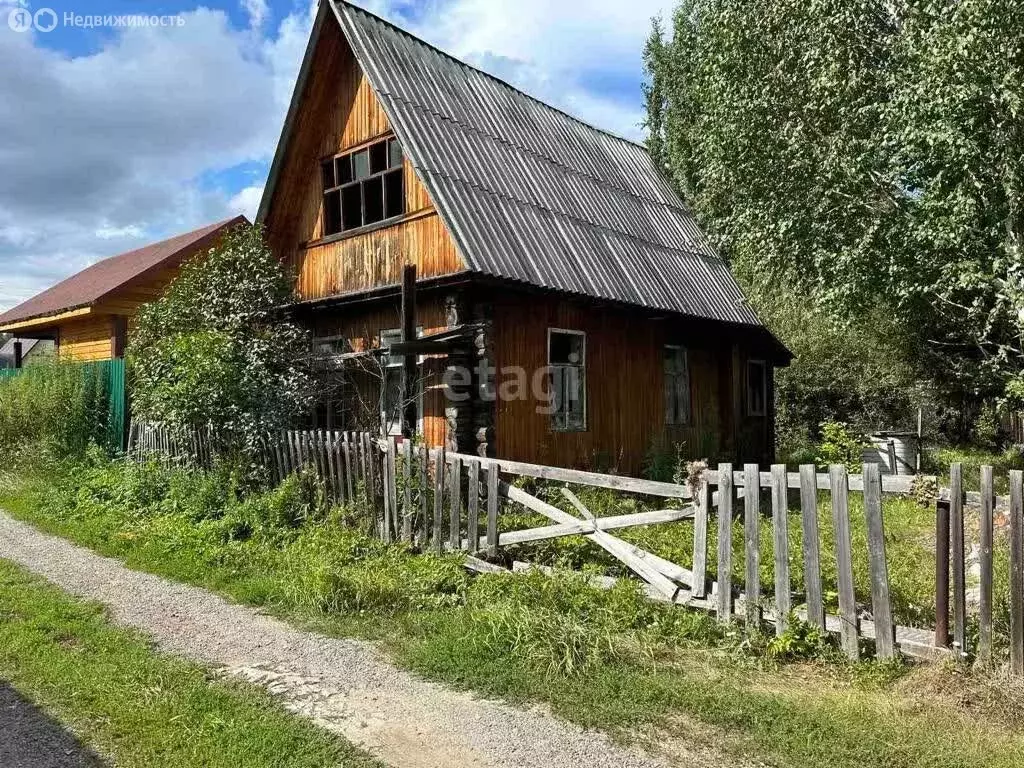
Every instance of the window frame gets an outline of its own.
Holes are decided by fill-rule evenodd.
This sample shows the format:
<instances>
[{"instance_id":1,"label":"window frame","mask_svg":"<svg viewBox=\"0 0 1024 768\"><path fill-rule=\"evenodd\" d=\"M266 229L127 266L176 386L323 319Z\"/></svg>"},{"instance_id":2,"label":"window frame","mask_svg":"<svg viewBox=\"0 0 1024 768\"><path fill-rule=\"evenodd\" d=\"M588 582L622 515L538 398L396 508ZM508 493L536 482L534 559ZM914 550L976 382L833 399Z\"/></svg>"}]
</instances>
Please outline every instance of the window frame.
<instances>
[{"instance_id":1,"label":"window frame","mask_svg":"<svg viewBox=\"0 0 1024 768\"><path fill-rule=\"evenodd\" d=\"M424 415L424 384L421 376L418 382L416 398L417 412L417 432L423 435ZM396 370L401 377L404 367L404 356L399 356L398 362L392 361L390 352L388 352L387 361L383 366L384 376L381 386L387 388L387 377ZM390 343L387 348L383 345L385 336L394 337L396 341L401 341L402 333L402 328L381 328L378 332L378 344L380 349L390 349ZM395 423L390 425L388 431L388 436L402 436L402 420L400 417ZM381 403L380 417L382 426L389 424L387 411L384 407L384 399ZM419 325L416 329L417 339L423 335L423 327ZM417 365L421 365L426 357L422 355L417 355Z\"/></svg>"},{"instance_id":2,"label":"window frame","mask_svg":"<svg viewBox=\"0 0 1024 768\"><path fill-rule=\"evenodd\" d=\"M667 416L667 402L662 404L665 406L665 426L691 426L692 420L692 399L691 376L689 364L689 351L686 346L679 344L663 344L662 368L663 386L665 377L669 375L664 369L664 350L672 350L681 353L683 364L682 371L672 372L673 379L685 377L686 395L686 406L685 413L680 417L678 403L673 403L673 417L670 421ZM677 391L674 386L673 392ZM667 395L667 390L663 393Z\"/></svg>"},{"instance_id":3,"label":"window frame","mask_svg":"<svg viewBox=\"0 0 1024 768\"><path fill-rule=\"evenodd\" d=\"M589 412L587 380L586 370L588 357L587 344L587 333L579 330L554 327L547 327L547 367L551 389L552 407L554 403L554 396L553 381L555 368L577 368L579 372L580 399L582 403L582 421L580 425L558 424L558 413L552 411L550 415L550 423L551 431L563 433L582 433L588 431L589 419ZM582 337L582 359L578 365L552 363L552 338L554 334L563 334Z\"/></svg>"},{"instance_id":4,"label":"window frame","mask_svg":"<svg viewBox=\"0 0 1024 768\"><path fill-rule=\"evenodd\" d=\"M321 158L319 162L321 186L321 239L346 237L389 224L399 220L407 214L404 163L405 154L397 137L391 134L351 149ZM380 197L382 219L366 223L366 184L380 182ZM345 227L345 194L357 188L360 200L359 211L359 226ZM388 215L388 178L396 175L400 180L401 192L399 200L398 212ZM385 168L372 173L371 151L383 143ZM369 174L361 178L355 178L354 157L366 152ZM345 158L350 164L350 180L339 184L338 163ZM398 147L397 156L393 155L391 149L392 143ZM330 222L337 222L338 229L329 228ZM336 213L331 214L330 205L337 205ZM328 185L328 180L333 181L333 185ZM327 177L328 169L331 175Z\"/></svg>"},{"instance_id":5,"label":"window frame","mask_svg":"<svg viewBox=\"0 0 1024 768\"><path fill-rule=\"evenodd\" d=\"M768 372L767 361L762 359L747 359L745 369L745 395L747 415L753 417L764 417L768 410ZM760 369L761 409L756 408L752 398L753 391L751 387L752 381L751 374L753 366Z\"/></svg>"}]
</instances>

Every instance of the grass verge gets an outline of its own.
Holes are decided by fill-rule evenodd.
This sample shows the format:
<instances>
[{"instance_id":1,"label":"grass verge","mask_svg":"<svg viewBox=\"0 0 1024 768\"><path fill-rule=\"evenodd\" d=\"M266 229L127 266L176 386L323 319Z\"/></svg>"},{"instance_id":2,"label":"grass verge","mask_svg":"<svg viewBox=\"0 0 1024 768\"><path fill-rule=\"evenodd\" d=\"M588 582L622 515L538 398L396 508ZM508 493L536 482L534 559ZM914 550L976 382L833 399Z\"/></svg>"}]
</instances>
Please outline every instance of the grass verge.
<instances>
[{"instance_id":1,"label":"grass verge","mask_svg":"<svg viewBox=\"0 0 1024 768\"><path fill-rule=\"evenodd\" d=\"M217 590L237 600L258 604L299 624L334 633L379 639L397 660L427 676L460 687L521 702L543 701L564 717L626 737L652 733L659 742L676 733L681 718L700 722L726 749L781 765L828 764L836 768L884 765L929 768L963 765L1003 767L1023 764L1024 746L1019 710L1020 686L959 670L844 664L817 638L804 638L805 651L823 658L797 665L766 660L767 639L742 640L718 628L706 615L654 605L642 599L627 581L609 592L592 589L579 575L469 577L456 558L415 554L402 545L385 545L357 534L352 510L325 510L313 485L295 477L274 491L238 501L223 478L102 464L78 467L73 474L9 484L0 505L22 518L141 569Z\"/></svg>"},{"instance_id":2,"label":"grass verge","mask_svg":"<svg viewBox=\"0 0 1024 768\"><path fill-rule=\"evenodd\" d=\"M130 766L276 767L368 766L379 765L345 742L285 712L264 692L252 686L212 679L202 668L152 651L140 635L110 626L98 605L80 602L9 563L0 560L0 677L57 719L99 755L124 768Z\"/></svg>"}]
</instances>

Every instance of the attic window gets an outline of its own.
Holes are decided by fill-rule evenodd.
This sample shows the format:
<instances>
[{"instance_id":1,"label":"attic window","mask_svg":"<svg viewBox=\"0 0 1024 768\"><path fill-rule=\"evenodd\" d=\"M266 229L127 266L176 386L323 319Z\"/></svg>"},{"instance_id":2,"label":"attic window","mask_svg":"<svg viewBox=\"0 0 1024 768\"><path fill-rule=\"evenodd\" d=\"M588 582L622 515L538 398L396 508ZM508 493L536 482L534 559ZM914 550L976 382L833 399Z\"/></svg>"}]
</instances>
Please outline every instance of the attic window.
<instances>
[{"instance_id":1,"label":"attic window","mask_svg":"<svg viewBox=\"0 0 1024 768\"><path fill-rule=\"evenodd\" d=\"M325 159L321 164L324 195L323 237L353 230L403 215L405 211L405 202L402 149L397 139L390 138L361 149Z\"/></svg>"}]
</instances>

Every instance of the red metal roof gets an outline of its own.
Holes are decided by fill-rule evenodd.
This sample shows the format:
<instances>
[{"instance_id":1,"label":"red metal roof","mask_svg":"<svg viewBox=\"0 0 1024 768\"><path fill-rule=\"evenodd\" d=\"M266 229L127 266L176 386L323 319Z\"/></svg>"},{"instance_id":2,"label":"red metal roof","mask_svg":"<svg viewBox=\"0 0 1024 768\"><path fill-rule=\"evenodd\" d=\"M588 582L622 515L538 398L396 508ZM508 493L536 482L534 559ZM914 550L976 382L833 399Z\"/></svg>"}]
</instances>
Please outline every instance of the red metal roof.
<instances>
[{"instance_id":1,"label":"red metal roof","mask_svg":"<svg viewBox=\"0 0 1024 768\"><path fill-rule=\"evenodd\" d=\"M92 305L135 280L143 277L152 270L179 263L196 252L212 244L226 230L236 225L248 223L244 216L237 216L148 246L102 260L79 272L0 315L0 326L60 313Z\"/></svg>"}]
</instances>

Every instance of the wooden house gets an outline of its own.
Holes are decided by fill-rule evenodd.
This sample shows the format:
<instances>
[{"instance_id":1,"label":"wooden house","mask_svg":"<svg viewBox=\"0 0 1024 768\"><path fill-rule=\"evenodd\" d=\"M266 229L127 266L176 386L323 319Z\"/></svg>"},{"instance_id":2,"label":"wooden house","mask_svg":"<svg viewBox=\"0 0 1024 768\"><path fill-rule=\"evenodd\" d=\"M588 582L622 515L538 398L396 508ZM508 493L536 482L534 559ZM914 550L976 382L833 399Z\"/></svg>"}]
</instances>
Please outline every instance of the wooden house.
<instances>
[{"instance_id":1,"label":"wooden house","mask_svg":"<svg viewBox=\"0 0 1024 768\"><path fill-rule=\"evenodd\" d=\"M12 332L22 339L45 339L53 342L61 358L80 361L99 361L123 357L131 319L140 306L160 296L188 258L212 246L226 230L248 221L240 216L125 253L99 261L0 315L0 333Z\"/></svg>"},{"instance_id":2,"label":"wooden house","mask_svg":"<svg viewBox=\"0 0 1024 768\"><path fill-rule=\"evenodd\" d=\"M372 14L346 3L322 0L258 214L273 252L295 269L298 302L290 311L313 331L315 348L329 359L352 361L373 348L404 350L381 358L381 419L415 405L417 428L427 443L467 452L562 466L640 472L646 456L681 446L688 456L767 462L773 457L773 368L789 362L790 354L760 322L725 264L642 146L585 124L446 54ZM358 386L323 406L316 418L318 427L351 428ZM401 325L401 283L407 266L415 266L415 318Z\"/></svg>"}]
</instances>

